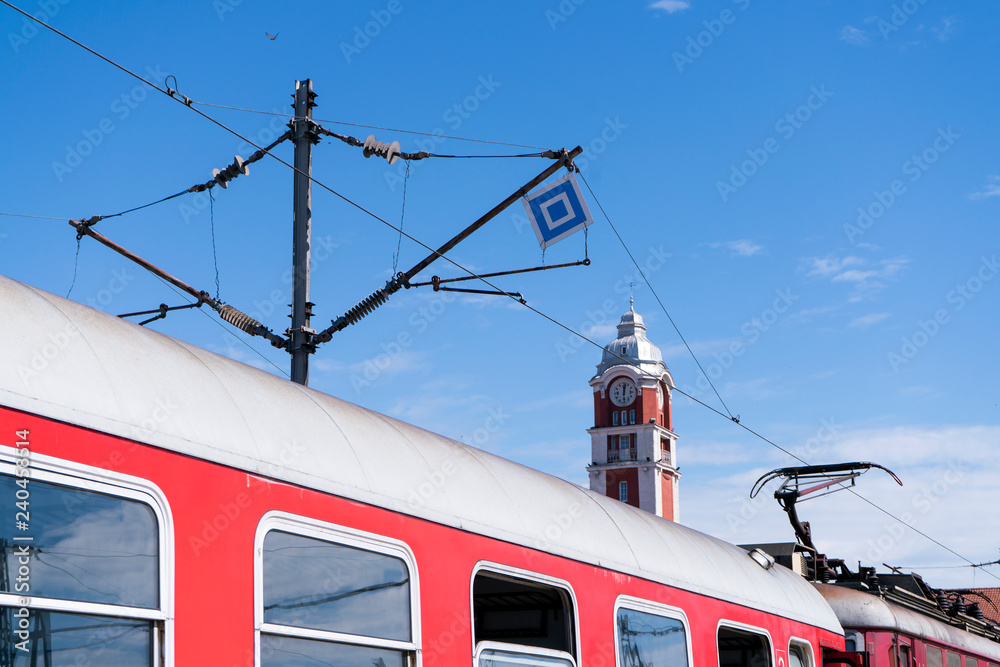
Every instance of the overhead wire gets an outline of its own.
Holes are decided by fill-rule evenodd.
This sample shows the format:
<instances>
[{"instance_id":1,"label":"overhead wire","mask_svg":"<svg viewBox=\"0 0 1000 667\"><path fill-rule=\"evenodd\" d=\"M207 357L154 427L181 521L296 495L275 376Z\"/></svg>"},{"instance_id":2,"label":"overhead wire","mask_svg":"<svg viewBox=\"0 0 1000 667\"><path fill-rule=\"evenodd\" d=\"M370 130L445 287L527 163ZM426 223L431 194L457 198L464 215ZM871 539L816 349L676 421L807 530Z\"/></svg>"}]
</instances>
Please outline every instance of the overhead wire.
<instances>
[{"instance_id":1,"label":"overhead wire","mask_svg":"<svg viewBox=\"0 0 1000 667\"><path fill-rule=\"evenodd\" d=\"M112 214L99 216L100 219L104 220L116 217L118 217L162 203L181 196L190 192L191 191L186 189L171 195L167 196L155 201Z\"/></svg>"},{"instance_id":2,"label":"overhead wire","mask_svg":"<svg viewBox=\"0 0 1000 667\"><path fill-rule=\"evenodd\" d=\"M360 204L356 203L310 175L303 172L279 157L265 150L249 139L214 118L195 108L192 100L182 95L174 96L177 91L170 91L166 90L88 47L80 42L19 8L6 0L0 0L0 4L10 7L27 18L36 22L53 32L68 40L116 68L148 85L152 88L179 102L207 120L268 155L282 164L307 178L319 187L329 192L343 201L399 233L408 239L430 251L465 273L480 280L493 289L499 294L518 301L528 309L557 326L603 350L604 346L590 339L519 299L514 295L494 285L489 281L444 255L370 211ZM728 419L750 433L792 457L804 463L802 459L740 422L738 418L734 418L726 406L728 417L719 410L688 394L675 388L676 391L709 409ZM852 490L848 488L855 496L934 543L971 564L972 561L953 550ZM335 121L326 120L317 122L324 122L354 126L433 136L443 136L375 126L357 124ZM513 144L502 142L488 142L484 141L481 143L491 143L544 150L542 147ZM605 217L611 225L609 219L584 177L584 181ZM267 359L267 361L287 377L287 374ZM987 570L983 571L1000 580L1000 577ZM640 273L649 285L648 280L640 268ZM457 137L445 137L470 141L476 141ZM210 317L219 327L223 325ZM630 258L635 261L629 251ZM248 344L249 349L255 349ZM223 327L226 331L230 329Z\"/></svg>"},{"instance_id":3,"label":"overhead wire","mask_svg":"<svg viewBox=\"0 0 1000 667\"><path fill-rule=\"evenodd\" d=\"M20 214L12 213L0 212L0 216L16 217L37 219L56 220L64 222L70 218L62 217L40 216L36 215Z\"/></svg>"},{"instance_id":4,"label":"overhead wire","mask_svg":"<svg viewBox=\"0 0 1000 667\"><path fill-rule=\"evenodd\" d=\"M873 502L850 487L840 484L841 488L848 491L862 501L950 553L972 565L972 561L916 527ZM677 332L683 341L683 337L670 317L649 281L629 250L611 221L596 195L581 172L581 177L602 213L649 287ZM742 423L738 417L733 417L730 411L728 419L751 434L789 456L806 465L811 465L805 460ZM698 403L721 416L726 417L722 412L685 392L675 387L675 391ZM982 570L999 581L1000 577L986 570ZM603 347L586 338L584 339L599 347ZM612 349L612 353L620 359L626 360L619 355L615 354ZM696 357L691 353L697 364ZM688 352L692 351L688 345Z\"/></svg>"},{"instance_id":5,"label":"overhead wire","mask_svg":"<svg viewBox=\"0 0 1000 667\"><path fill-rule=\"evenodd\" d=\"M468 142L536 149L543 151L544 147L507 142L495 141L453 136L436 133L410 130L327 119L314 119L315 122L387 131ZM192 100L190 104L202 106L281 117L290 119L295 117L290 114L245 108L201 102Z\"/></svg>"},{"instance_id":6,"label":"overhead wire","mask_svg":"<svg viewBox=\"0 0 1000 667\"><path fill-rule=\"evenodd\" d=\"M220 295L220 283L215 234L214 217L214 196L210 189L209 191L210 205L210 221L211 237L215 275L215 281L216 291L215 296L216 300L221 300Z\"/></svg>"},{"instance_id":7,"label":"overhead wire","mask_svg":"<svg viewBox=\"0 0 1000 667\"><path fill-rule=\"evenodd\" d=\"M609 225L658 303L705 378L709 383L720 402L728 414L728 418L738 423L739 417L734 417L709 376L704 369L666 308L641 267L638 263L600 203L582 172L579 173L591 195L594 199Z\"/></svg>"},{"instance_id":8,"label":"overhead wire","mask_svg":"<svg viewBox=\"0 0 1000 667\"><path fill-rule=\"evenodd\" d=\"M899 569L908 569L912 570L917 569L944 569L975 568L982 568L1000 565L1000 560L983 563L942 566L919 566L916 568L909 566L895 566Z\"/></svg>"},{"instance_id":9,"label":"overhead wire","mask_svg":"<svg viewBox=\"0 0 1000 667\"><path fill-rule=\"evenodd\" d=\"M0 4L6 5L31 20L80 47L116 68L185 106L212 123L268 155L280 163L307 178L318 187L327 191L343 201L392 229L400 233L408 239L421 246L473 277L478 278L475 273L441 254L435 249L397 227L334 189L267 150L263 149L251 140L223 123L195 108L191 100L180 94L176 98L173 90L168 91L85 45L59 30L12 4L7 0L0 0ZM513 295L494 286L484 279L483 281L503 295L516 299ZM523 146L530 148L541 148L534 146Z\"/></svg>"},{"instance_id":10,"label":"overhead wire","mask_svg":"<svg viewBox=\"0 0 1000 667\"><path fill-rule=\"evenodd\" d=\"M251 345L245 340L235 334L231 328L224 326L222 322L210 315L209 313L198 308L197 310L207 317L210 321L218 326L224 331L240 342L267 363L276 369L282 375L287 379L290 377L288 373L265 356L255 347ZM189 304L195 303L188 300L190 296L178 290L172 285L157 274L149 272Z\"/></svg>"}]
</instances>

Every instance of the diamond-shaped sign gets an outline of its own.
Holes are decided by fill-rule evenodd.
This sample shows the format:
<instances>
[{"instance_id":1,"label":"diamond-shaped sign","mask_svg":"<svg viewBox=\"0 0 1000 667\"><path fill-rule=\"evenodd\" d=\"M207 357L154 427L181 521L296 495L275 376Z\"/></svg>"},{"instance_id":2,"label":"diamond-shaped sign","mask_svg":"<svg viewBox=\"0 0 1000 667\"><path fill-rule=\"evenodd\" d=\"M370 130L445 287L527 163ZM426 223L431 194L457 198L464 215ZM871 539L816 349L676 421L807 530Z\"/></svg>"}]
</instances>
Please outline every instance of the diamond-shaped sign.
<instances>
[{"instance_id":1,"label":"diamond-shaped sign","mask_svg":"<svg viewBox=\"0 0 1000 667\"><path fill-rule=\"evenodd\" d=\"M593 223L588 208L573 174L569 173L564 177L525 198L523 202L528 217L531 221L542 250Z\"/></svg>"}]
</instances>

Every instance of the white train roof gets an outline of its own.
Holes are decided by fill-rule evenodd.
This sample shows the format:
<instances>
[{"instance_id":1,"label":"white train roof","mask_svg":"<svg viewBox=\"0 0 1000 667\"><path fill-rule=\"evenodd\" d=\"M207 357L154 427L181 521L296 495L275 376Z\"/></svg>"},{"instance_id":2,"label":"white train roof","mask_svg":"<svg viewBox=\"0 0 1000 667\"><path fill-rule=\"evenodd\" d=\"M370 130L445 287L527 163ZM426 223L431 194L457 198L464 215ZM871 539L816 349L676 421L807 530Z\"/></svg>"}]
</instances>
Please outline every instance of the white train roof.
<instances>
[{"instance_id":1,"label":"white train roof","mask_svg":"<svg viewBox=\"0 0 1000 667\"><path fill-rule=\"evenodd\" d=\"M288 381L139 326L0 276L0 306L5 324L0 329L0 405L139 441L257 474L416 516L447 525L766 611L839 633L841 626L818 592L799 576L780 566L765 570L739 548L551 476Z\"/></svg>"},{"instance_id":2,"label":"white train roof","mask_svg":"<svg viewBox=\"0 0 1000 667\"><path fill-rule=\"evenodd\" d=\"M975 635L915 611L882 599L872 594L839 586L818 584L817 588L829 603L844 627L882 629L931 639L989 657L994 661L1000 661L1000 644L985 637Z\"/></svg>"}]
</instances>

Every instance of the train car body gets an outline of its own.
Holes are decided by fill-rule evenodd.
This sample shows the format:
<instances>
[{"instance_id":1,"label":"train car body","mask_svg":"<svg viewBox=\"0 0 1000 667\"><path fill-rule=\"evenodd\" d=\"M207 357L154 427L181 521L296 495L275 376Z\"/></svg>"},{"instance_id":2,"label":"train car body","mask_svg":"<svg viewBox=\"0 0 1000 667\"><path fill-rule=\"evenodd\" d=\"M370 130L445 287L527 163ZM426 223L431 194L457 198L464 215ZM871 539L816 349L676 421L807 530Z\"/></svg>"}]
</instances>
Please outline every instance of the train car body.
<instances>
[{"instance_id":1,"label":"train car body","mask_svg":"<svg viewBox=\"0 0 1000 667\"><path fill-rule=\"evenodd\" d=\"M36 665L283 667L322 665L353 667L420 665L755 667L815 667L823 650L843 650L842 627L820 594L797 574L753 560L744 550L574 485L13 281L0 277L0 514L3 575L0 579L0 667Z\"/></svg>"},{"instance_id":2,"label":"train car body","mask_svg":"<svg viewBox=\"0 0 1000 667\"><path fill-rule=\"evenodd\" d=\"M836 614L846 633L845 652L836 661L855 667L998 667L1000 663L1000 644L996 640L998 628L972 618L958 619L939 613L920 596L890 587L888 596L835 585L816 585Z\"/></svg>"}]
</instances>

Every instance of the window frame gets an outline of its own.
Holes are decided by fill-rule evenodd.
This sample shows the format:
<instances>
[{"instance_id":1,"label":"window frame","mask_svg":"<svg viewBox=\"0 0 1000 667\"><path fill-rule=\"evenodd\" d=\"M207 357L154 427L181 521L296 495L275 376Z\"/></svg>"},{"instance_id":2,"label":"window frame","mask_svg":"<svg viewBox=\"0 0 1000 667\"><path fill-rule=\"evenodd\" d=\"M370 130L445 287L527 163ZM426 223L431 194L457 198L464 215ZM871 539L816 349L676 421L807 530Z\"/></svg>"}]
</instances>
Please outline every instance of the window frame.
<instances>
[{"instance_id":1,"label":"window frame","mask_svg":"<svg viewBox=\"0 0 1000 667\"><path fill-rule=\"evenodd\" d=\"M20 600L26 597L29 601L27 609L146 621L152 622L155 630L151 634L154 665L158 667L174 667L174 584L175 580L174 531L171 508L164 493L150 480L31 451L27 479L54 484L64 487L142 503L151 509L157 522L158 570L158 607L153 609L43 597L13 593L0 593L0 606L22 608ZM16 476L15 461L23 457L15 448L0 444L0 473Z\"/></svg>"},{"instance_id":2,"label":"window frame","mask_svg":"<svg viewBox=\"0 0 1000 667\"><path fill-rule=\"evenodd\" d=\"M619 483L618 494L618 498L619 502L628 503L628 485L627 480L620 480Z\"/></svg>"},{"instance_id":3,"label":"window frame","mask_svg":"<svg viewBox=\"0 0 1000 667\"><path fill-rule=\"evenodd\" d=\"M476 577L480 572L484 572L561 589L567 595L572 606L573 640L573 652L556 652L562 655L568 655L572 658L574 665L580 665L581 638L579 616L579 604L574 590L568 581L548 575L488 560L480 560L474 566L469 578L469 607L470 633L472 653L478 663L479 654L475 632L475 623L474 586ZM491 640L485 640L480 644L489 645L498 644L517 647L531 651L537 648L513 643L495 642ZM539 651L549 650L538 648Z\"/></svg>"},{"instance_id":4,"label":"window frame","mask_svg":"<svg viewBox=\"0 0 1000 667\"><path fill-rule=\"evenodd\" d=\"M618 634L617 616L620 609L624 608L630 610L680 621L684 628L687 662L686 667L693 667L693 649L690 624L686 613L682 608L655 602L627 595L619 595L615 601L613 609L613 624L615 665L621 665L620 646L620 638Z\"/></svg>"},{"instance_id":5,"label":"window frame","mask_svg":"<svg viewBox=\"0 0 1000 667\"><path fill-rule=\"evenodd\" d=\"M793 647L802 649L805 655L806 663L803 667L815 667L816 663L812 644L806 639L792 635L789 639L787 650L789 656L791 655ZM788 662L790 667L790 656Z\"/></svg>"},{"instance_id":6,"label":"window frame","mask_svg":"<svg viewBox=\"0 0 1000 667\"><path fill-rule=\"evenodd\" d=\"M509 653L523 653L529 656L535 655L546 657L569 660L574 667L578 665L576 658L569 653L562 651L551 649L492 641L479 642L476 646L473 663L474 667L478 667L481 659L482 652L489 650L499 651Z\"/></svg>"},{"instance_id":7,"label":"window frame","mask_svg":"<svg viewBox=\"0 0 1000 667\"><path fill-rule=\"evenodd\" d=\"M931 644L924 641L924 662L927 667L946 667L947 663L945 655L945 649L942 647L935 644ZM940 658L937 662L937 664L932 666L931 661L928 656L928 651L936 651Z\"/></svg>"},{"instance_id":8,"label":"window frame","mask_svg":"<svg viewBox=\"0 0 1000 667\"><path fill-rule=\"evenodd\" d=\"M254 542L253 578L254 582L254 665L261 665L261 635L265 634L302 639L316 640L410 652L416 655L416 664L421 665L421 627L419 579L416 558L406 543L389 537L282 511L273 510L265 513L258 522ZM411 638L409 642L264 622L263 571L263 548L266 535L273 530L385 555L402 560L408 569L410 585L410 620Z\"/></svg>"},{"instance_id":9,"label":"window frame","mask_svg":"<svg viewBox=\"0 0 1000 667\"><path fill-rule=\"evenodd\" d=\"M770 658L771 662L767 667L778 667L775 654L776 648L770 633L767 629L761 627L722 618L717 624L714 635L716 651L717 665L721 665L721 654L718 639L718 634L720 629L725 628L766 637L769 645Z\"/></svg>"}]
</instances>

